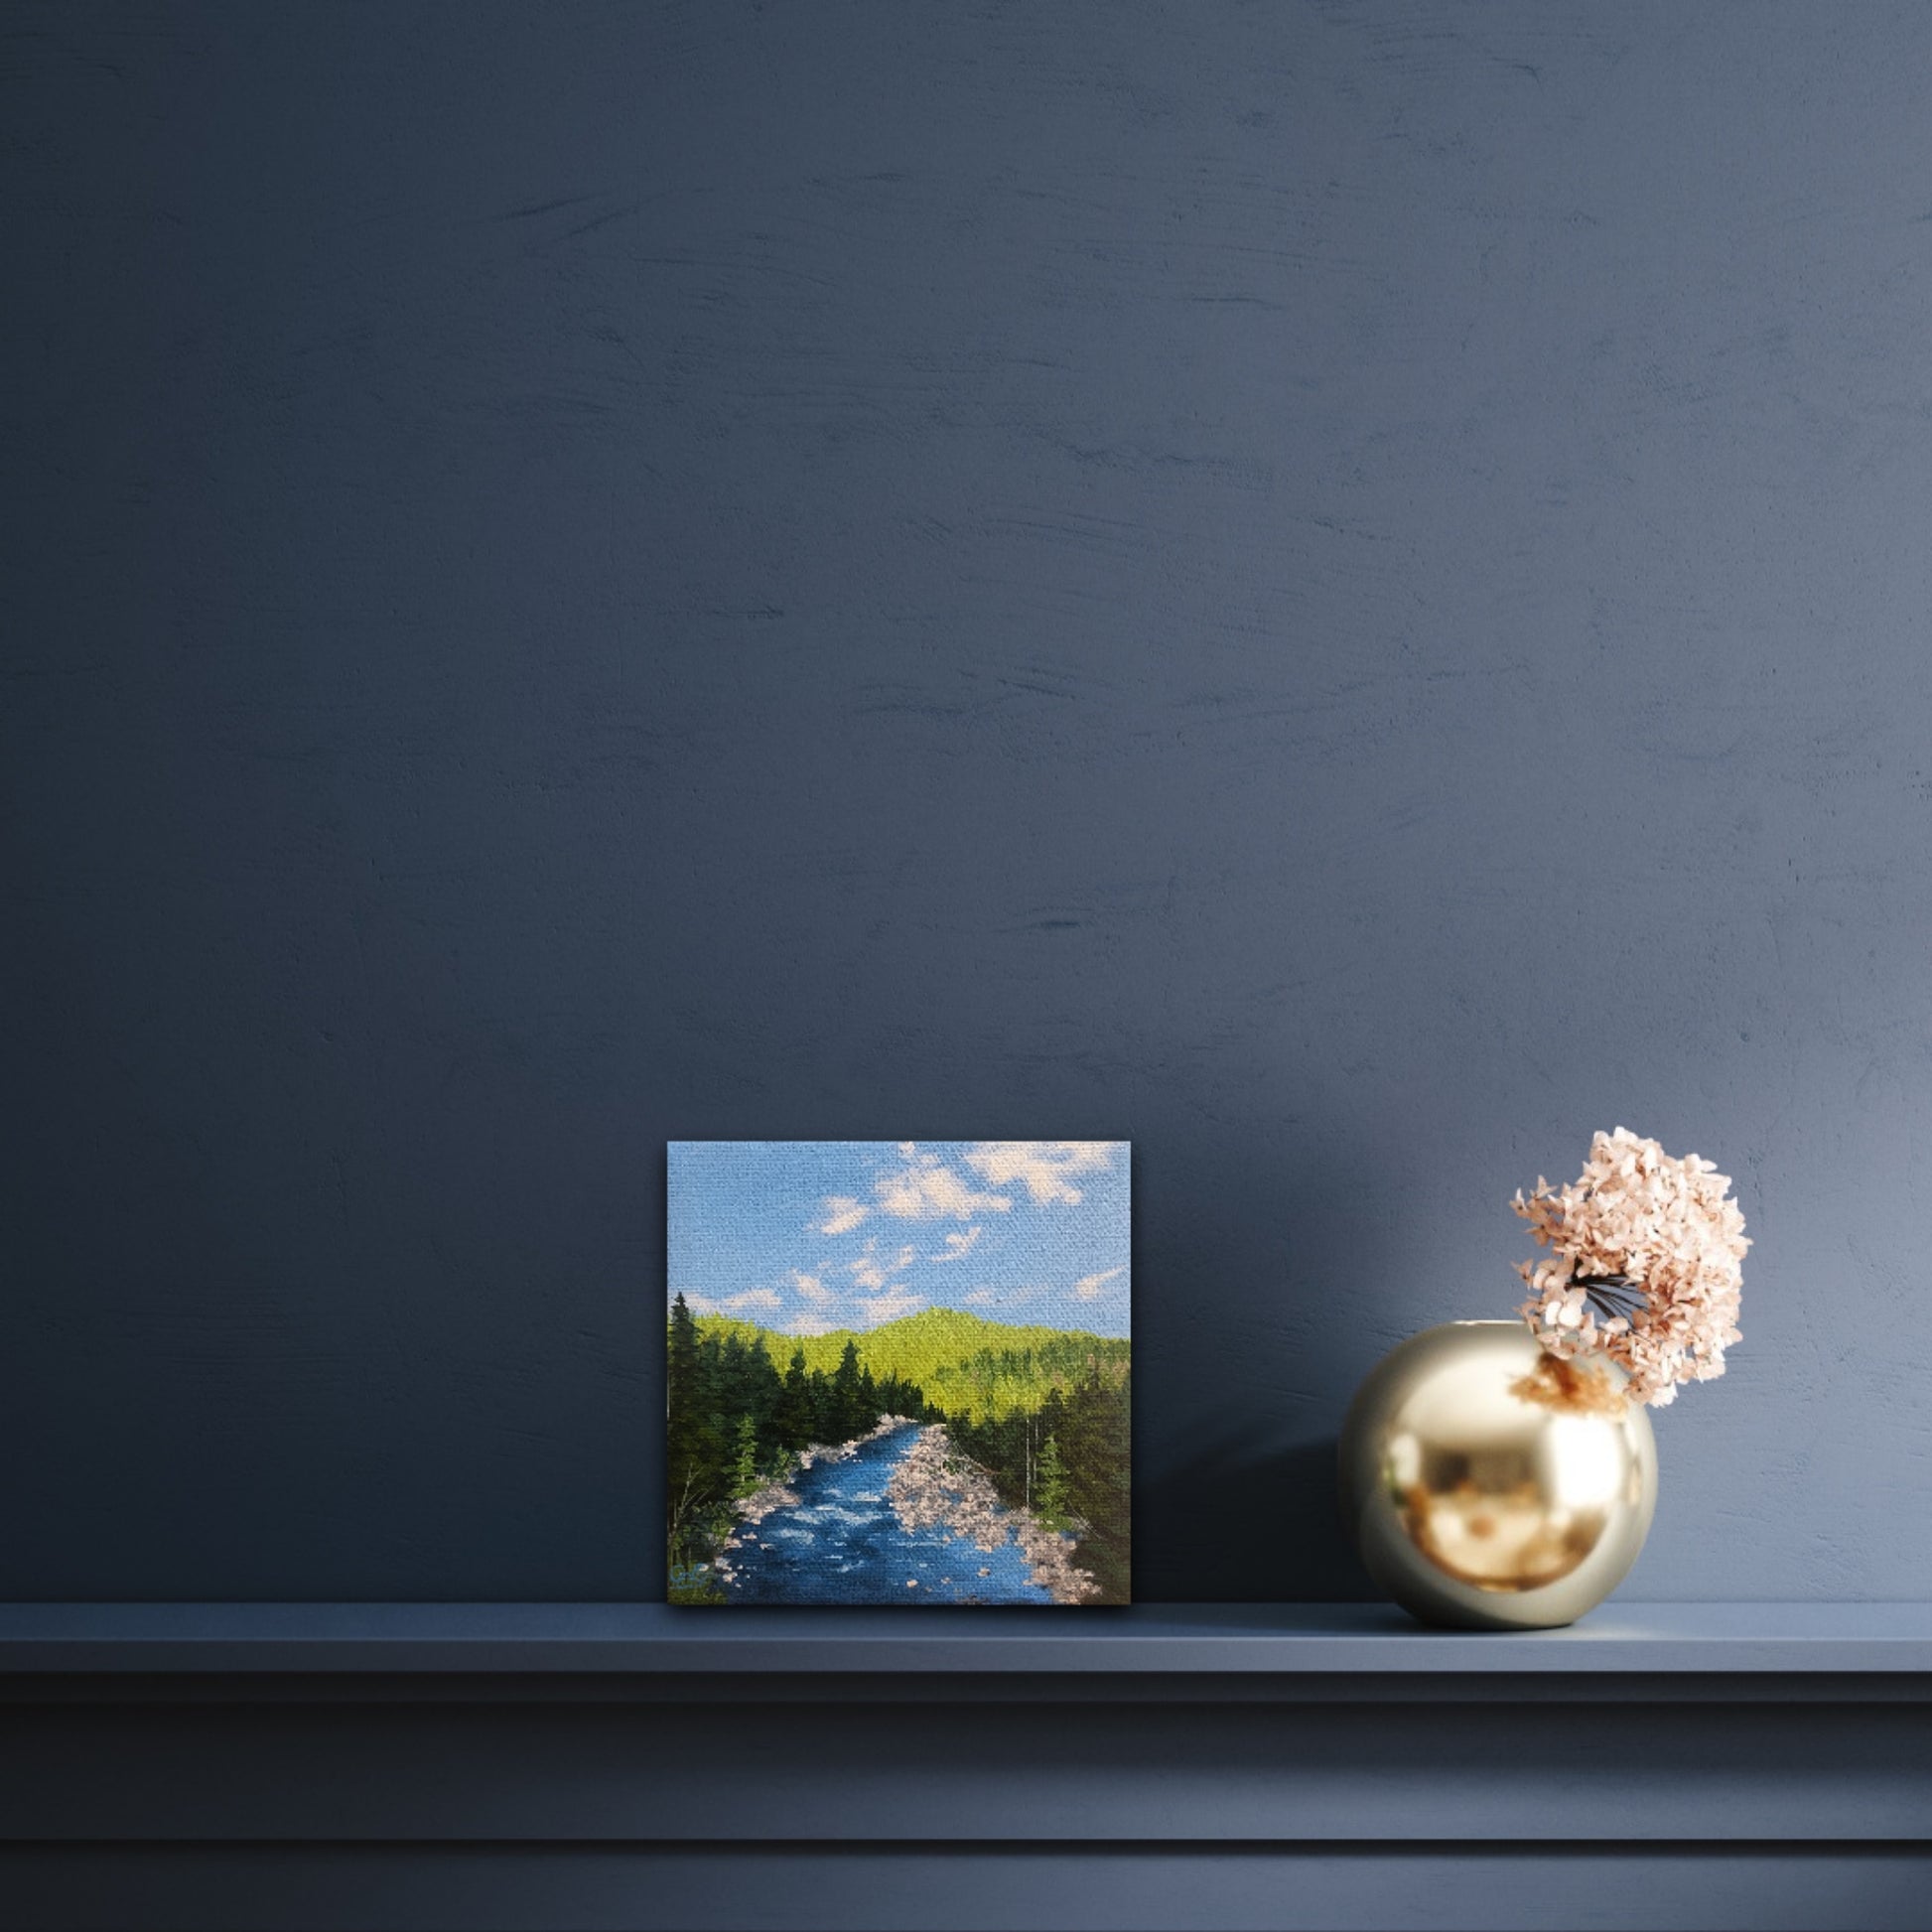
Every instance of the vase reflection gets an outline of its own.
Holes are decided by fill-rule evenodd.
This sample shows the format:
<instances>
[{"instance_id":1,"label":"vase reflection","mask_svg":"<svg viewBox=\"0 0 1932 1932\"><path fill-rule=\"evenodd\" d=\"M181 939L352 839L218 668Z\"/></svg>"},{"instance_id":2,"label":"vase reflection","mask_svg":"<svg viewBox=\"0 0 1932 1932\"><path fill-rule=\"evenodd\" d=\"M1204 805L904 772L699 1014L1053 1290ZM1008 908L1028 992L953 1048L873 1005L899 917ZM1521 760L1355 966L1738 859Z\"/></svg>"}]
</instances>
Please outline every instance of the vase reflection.
<instances>
[{"instance_id":1,"label":"vase reflection","mask_svg":"<svg viewBox=\"0 0 1932 1932\"><path fill-rule=\"evenodd\" d=\"M1349 1415L1341 1451L1342 1507L1370 1572L1398 1602L1426 1620L1481 1627L1534 1627L1568 1623L1605 1596L1625 1575L1641 1547L1656 1501L1654 1442L1645 1410L1622 1403L1614 1381L1551 1383L1534 1338L1517 1322L1472 1322L1433 1329L1396 1348L1370 1375Z\"/></svg>"}]
</instances>

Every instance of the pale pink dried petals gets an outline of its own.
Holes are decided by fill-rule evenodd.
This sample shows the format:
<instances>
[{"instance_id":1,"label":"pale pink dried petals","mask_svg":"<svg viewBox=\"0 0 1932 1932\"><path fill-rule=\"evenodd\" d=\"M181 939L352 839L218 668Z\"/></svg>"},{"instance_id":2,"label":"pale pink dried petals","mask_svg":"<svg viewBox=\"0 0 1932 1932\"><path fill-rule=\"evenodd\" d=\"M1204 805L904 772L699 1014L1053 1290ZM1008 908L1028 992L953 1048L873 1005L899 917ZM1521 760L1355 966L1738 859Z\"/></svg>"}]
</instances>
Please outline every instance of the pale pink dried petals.
<instances>
[{"instance_id":1,"label":"pale pink dried petals","mask_svg":"<svg viewBox=\"0 0 1932 1932\"><path fill-rule=\"evenodd\" d=\"M1554 1190L1542 1175L1532 1196L1518 1192L1512 1204L1548 1256L1518 1267L1532 1294L1519 1311L1546 1351L1563 1360L1598 1351L1625 1369L1632 1399L1666 1407L1683 1381L1713 1379L1724 1373L1725 1348L1737 1342L1742 1257L1750 1245L1727 1178L1698 1155L1673 1160L1658 1144L1620 1128L1593 1136L1588 1163L1577 1181ZM1602 1311L1589 1299L1587 1283L1632 1284L1641 1294L1627 1313Z\"/></svg>"}]
</instances>

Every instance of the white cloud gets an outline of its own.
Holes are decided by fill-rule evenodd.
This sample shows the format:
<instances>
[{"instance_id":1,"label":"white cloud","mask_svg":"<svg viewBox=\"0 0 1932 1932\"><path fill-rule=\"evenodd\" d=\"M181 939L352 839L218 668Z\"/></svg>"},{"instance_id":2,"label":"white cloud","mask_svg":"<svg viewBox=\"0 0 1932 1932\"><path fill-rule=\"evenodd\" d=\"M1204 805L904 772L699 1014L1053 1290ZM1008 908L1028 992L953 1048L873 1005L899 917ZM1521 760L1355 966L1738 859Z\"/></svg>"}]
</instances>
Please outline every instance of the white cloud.
<instances>
[{"instance_id":1,"label":"white cloud","mask_svg":"<svg viewBox=\"0 0 1932 1932\"><path fill-rule=\"evenodd\" d=\"M1012 1202L1000 1194L980 1192L935 1155L912 1154L903 1170L880 1176L875 1183L880 1211L903 1220L930 1220L950 1218L965 1221L982 1212L1009 1212Z\"/></svg>"},{"instance_id":2,"label":"white cloud","mask_svg":"<svg viewBox=\"0 0 1932 1932\"><path fill-rule=\"evenodd\" d=\"M861 1225L869 1216L870 1209L853 1196L826 1196L822 1202L823 1216L821 1220L811 1225L811 1230L825 1236L835 1236L849 1232Z\"/></svg>"},{"instance_id":3,"label":"white cloud","mask_svg":"<svg viewBox=\"0 0 1932 1932\"><path fill-rule=\"evenodd\" d=\"M775 1312L781 1308L781 1298L775 1289L761 1288L745 1292L725 1299L720 1306L728 1312L741 1315L756 1311Z\"/></svg>"},{"instance_id":4,"label":"white cloud","mask_svg":"<svg viewBox=\"0 0 1932 1932\"><path fill-rule=\"evenodd\" d=\"M950 1219L967 1221L980 1214L1010 1212L1014 1201L1005 1193L981 1190L937 1154L920 1152L916 1143L897 1143L896 1148L904 1166L874 1178L875 1203L845 1194L823 1196L819 1217L807 1227L822 1236L835 1237L856 1230L876 1212L901 1220L922 1221ZM1031 1170L1025 1164L1003 1178L987 1177L995 1188L1027 1179L1037 1200L1052 1198L1079 1199L1077 1191L1040 1193L1042 1173L1081 1171L1069 1150L1097 1147L1104 1151L1099 1165L1106 1165L1105 1151L1113 1144L1051 1143L988 1143L967 1158L974 1165L990 1150L996 1163L1009 1161L1015 1150L1035 1158ZM1050 1187L1063 1190L1065 1184L1056 1177Z\"/></svg>"},{"instance_id":5,"label":"white cloud","mask_svg":"<svg viewBox=\"0 0 1932 1932\"><path fill-rule=\"evenodd\" d=\"M908 1292L902 1284L897 1284L889 1293L863 1302L861 1326L869 1328L916 1311L926 1307L924 1299Z\"/></svg>"},{"instance_id":6,"label":"white cloud","mask_svg":"<svg viewBox=\"0 0 1932 1932\"><path fill-rule=\"evenodd\" d=\"M909 1245L901 1246L892 1259L882 1259L877 1252L877 1237L869 1237L859 1259L846 1267L862 1291L877 1292L886 1289L893 1277L903 1273L915 1258L915 1249Z\"/></svg>"},{"instance_id":7,"label":"white cloud","mask_svg":"<svg viewBox=\"0 0 1932 1932\"><path fill-rule=\"evenodd\" d=\"M810 1313L798 1313L787 1325L785 1331L791 1335L803 1337L821 1335L832 1331L833 1323Z\"/></svg>"},{"instance_id":8,"label":"white cloud","mask_svg":"<svg viewBox=\"0 0 1932 1932\"><path fill-rule=\"evenodd\" d=\"M703 1296L692 1293L686 1293L684 1297L688 1311L694 1315L719 1313L719 1307L716 1302Z\"/></svg>"},{"instance_id":9,"label":"white cloud","mask_svg":"<svg viewBox=\"0 0 1932 1932\"><path fill-rule=\"evenodd\" d=\"M1124 1272L1124 1268L1116 1268L1084 1277L1073 1285L1072 1293L1076 1299L1089 1302L1098 1299L1109 1284Z\"/></svg>"},{"instance_id":10,"label":"white cloud","mask_svg":"<svg viewBox=\"0 0 1932 1932\"><path fill-rule=\"evenodd\" d=\"M973 1251L983 1233L983 1228L977 1224L965 1230L949 1232L945 1235L943 1252L927 1257L934 1264L958 1261Z\"/></svg>"},{"instance_id":11,"label":"white cloud","mask_svg":"<svg viewBox=\"0 0 1932 1932\"><path fill-rule=\"evenodd\" d=\"M997 1290L983 1286L968 1292L963 1298L965 1302L971 1305L986 1307L994 1306L999 1298Z\"/></svg>"},{"instance_id":12,"label":"white cloud","mask_svg":"<svg viewBox=\"0 0 1932 1932\"><path fill-rule=\"evenodd\" d=\"M831 1299L833 1292L827 1288L821 1277L792 1270L790 1277L791 1285L798 1295L813 1303L822 1304Z\"/></svg>"},{"instance_id":13,"label":"white cloud","mask_svg":"<svg viewBox=\"0 0 1932 1932\"><path fill-rule=\"evenodd\" d=\"M1072 1176L1110 1169L1118 1142L981 1142L965 1158L966 1163L989 1186L1004 1187L1022 1182L1035 1204L1078 1204L1083 1198L1082 1190L1069 1184Z\"/></svg>"}]
</instances>

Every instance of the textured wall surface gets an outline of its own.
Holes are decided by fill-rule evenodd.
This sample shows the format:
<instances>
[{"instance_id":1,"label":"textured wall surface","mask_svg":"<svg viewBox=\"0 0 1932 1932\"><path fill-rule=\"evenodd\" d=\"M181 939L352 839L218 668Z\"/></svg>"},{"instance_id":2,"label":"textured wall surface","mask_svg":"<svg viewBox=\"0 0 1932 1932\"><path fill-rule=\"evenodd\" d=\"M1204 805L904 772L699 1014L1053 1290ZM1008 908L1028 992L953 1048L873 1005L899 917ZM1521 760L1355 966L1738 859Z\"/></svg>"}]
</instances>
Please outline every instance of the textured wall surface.
<instances>
[{"instance_id":1,"label":"textured wall surface","mask_svg":"<svg viewBox=\"0 0 1932 1932\"><path fill-rule=\"evenodd\" d=\"M6 872L1 1594L619 1597L657 1592L664 1142L673 1137L1131 1136L1137 1187L1139 1589L1149 1597L1345 1596L1365 1590L1332 1526L1331 1437L1359 1374L1415 1327L1513 1308L1514 1186L1576 1172L1591 1128L1622 1122L1734 1172L1756 1241L1731 1374L1659 1418L1665 1495L1632 1596L1877 1597L1932 1594L1923 1219L1931 1208L1932 12L1920 6L690 5L22 7L0 13L0 515Z\"/></svg>"}]
</instances>

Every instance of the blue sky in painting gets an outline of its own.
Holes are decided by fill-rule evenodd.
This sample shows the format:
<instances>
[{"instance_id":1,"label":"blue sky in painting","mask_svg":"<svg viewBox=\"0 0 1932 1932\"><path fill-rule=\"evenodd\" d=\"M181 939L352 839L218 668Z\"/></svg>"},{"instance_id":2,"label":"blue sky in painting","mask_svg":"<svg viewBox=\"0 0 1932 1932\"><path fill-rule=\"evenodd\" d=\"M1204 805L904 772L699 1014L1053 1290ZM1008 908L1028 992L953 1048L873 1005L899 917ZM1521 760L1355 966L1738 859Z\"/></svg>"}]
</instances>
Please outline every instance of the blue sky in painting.
<instances>
[{"instance_id":1,"label":"blue sky in painting","mask_svg":"<svg viewBox=\"0 0 1932 1932\"><path fill-rule=\"evenodd\" d=\"M1129 1145L1121 1142L821 1143L690 1142L669 1145L669 1294L683 1293L694 1311L722 1311L796 1335L870 1327L929 1308L965 1310L996 1320L1051 1325L1113 1336L1128 1335L1130 1283Z\"/></svg>"}]
</instances>

